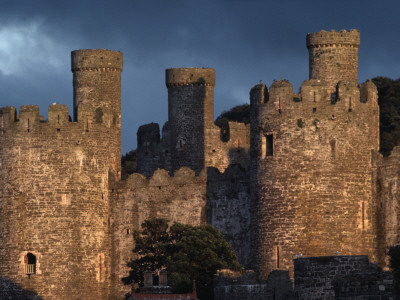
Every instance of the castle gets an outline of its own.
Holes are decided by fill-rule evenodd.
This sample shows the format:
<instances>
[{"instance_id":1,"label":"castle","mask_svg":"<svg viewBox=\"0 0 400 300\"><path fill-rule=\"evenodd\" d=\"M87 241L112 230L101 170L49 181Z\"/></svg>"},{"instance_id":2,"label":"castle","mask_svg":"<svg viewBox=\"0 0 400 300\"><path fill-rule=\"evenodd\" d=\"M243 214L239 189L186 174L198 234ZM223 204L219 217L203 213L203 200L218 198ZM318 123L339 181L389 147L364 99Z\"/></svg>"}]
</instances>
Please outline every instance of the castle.
<instances>
[{"instance_id":1,"label":"castle","mask_svg":"<svg viewBox=\"0 0 400 300\"><path fill-rule=\"evenodd\" d=\"M166 83L168 91L168 121L162 128L162 137L157 123L143 125L138 130L138 172L121 181L120 177L121 125L121 91L122 53L108 50L78 50L72 52L73 94L73 122L65 105L53 104L49 108L47 121L41 117L38 106L32 105L22 106L19 111L9 106L0 109L0 298L29 291L47 299L122 299L127 289L120 280L128 274L127 261L131 259L134 246L132 231L139 228L143 221L151 217L163 217L173 221L196 225L207 222L218 228L234 248L242 264L258 271L262 279L275 269L293 271L293 256L300 253L304 256L345 255L368 255L369 259L385 267L387 246L399 243L400 210L398 202L400 169L400 149L396 147L388 158L379 154L379 111L376 86L370 81L358 85L358 49L361 37L358 30L330 32L322 31L307 35L311 77L303 83L299 94L293 92L293 86L286 80L275 81L269 88L259 83L250 90L251 125L230 122L223 129L214 124L213 90L215 85L215 70L206 68L182 68L166 70Z\"/></svg>"}]
</instances>

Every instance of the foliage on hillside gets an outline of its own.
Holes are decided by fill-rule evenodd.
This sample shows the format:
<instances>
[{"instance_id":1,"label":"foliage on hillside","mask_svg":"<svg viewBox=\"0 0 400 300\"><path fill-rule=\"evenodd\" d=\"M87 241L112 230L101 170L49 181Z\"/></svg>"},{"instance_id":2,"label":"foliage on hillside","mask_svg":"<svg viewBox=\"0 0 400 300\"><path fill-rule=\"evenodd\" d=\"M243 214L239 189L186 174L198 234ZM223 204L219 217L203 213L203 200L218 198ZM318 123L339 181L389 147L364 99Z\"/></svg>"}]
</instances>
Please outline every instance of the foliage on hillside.
<instances>
[{"instance_id":1,"label":"foliage on hillside","mask_svg":"<svg viewBox=\"0 0 400 300\"><path fill-rule=\"evenodd\" d=\"M376 77L372 79L378 89L378 99L380 110L380 150L383 155L389 155L394 146L400 145L400 78L395 80L385 77Z\"/></svg>"},{"instance_id":2,"label":"foliage on hillside","mask_svg":"<svg viewBox=\"0 0 400 300\"><path fill-rule=\"evenodd\" d=\"M248 124L250 123L250 105L248 104L242 104L244 105L239 105L234 107L227 111L222 112L217 118L215 122L216 125L220 127L224 126L228 121L233 121Z\"/></svg>"},{"instance_id":3,"label":"foliage on hillside","mask_svg":"<svg viewBox=\"0 0 400 300\"><path fill-rule=\"evenodd\" d=\"M122 180L126 179L130 174L137 172L137 150L135 149L136 150L132 150L121 157L121 176Z\"/></svg>"}]
</instances>

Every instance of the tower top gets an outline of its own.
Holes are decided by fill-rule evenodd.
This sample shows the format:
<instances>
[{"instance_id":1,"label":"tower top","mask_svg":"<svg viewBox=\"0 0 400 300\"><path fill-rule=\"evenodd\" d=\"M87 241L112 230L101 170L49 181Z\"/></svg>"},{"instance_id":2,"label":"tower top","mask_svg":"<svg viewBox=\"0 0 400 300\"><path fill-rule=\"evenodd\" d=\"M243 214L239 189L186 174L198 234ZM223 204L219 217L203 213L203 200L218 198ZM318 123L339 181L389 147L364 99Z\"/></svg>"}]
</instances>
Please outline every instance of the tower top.
<instances>
[{"instance_id":1,"label":"tower top","mask_svg":"<svg viewBox=\"0 0 400 300\"><path fill-rule=\"evenodd\" d=\"M333 30L329 32L322 30L318 32L312 33L308 33L306 41L307 48L317 48L321 47L346 46L354 47L358 48L360 45L360 32L356 29L351 29L350 31L344 30L337 31Z\"/></svg>"},{"instance_id":2,"label":"tower top","mask_svg":"<svg viewBox=\"0 0 400 300\"><path fill-rule=\"evenodd\" d=\"M166 83L167 87L173 86L196 85L206 85L215 86L215 70L211 68L171 68L166 70Z\"/></svg>"},{"instance_id":3,"label":"tower top","mask_svg":"<svg viewBox=\"0 0 400 300\"><path fill-rule=\"evenodd\" d=\"M83 50L76 50L71 52L71 71L73 72L77 71L92 70L99 70L107 71L111 70L116 71L122 71L123 60L123 56L122 52L103 49L87 49Z\"/></svg>"}]
</instances>

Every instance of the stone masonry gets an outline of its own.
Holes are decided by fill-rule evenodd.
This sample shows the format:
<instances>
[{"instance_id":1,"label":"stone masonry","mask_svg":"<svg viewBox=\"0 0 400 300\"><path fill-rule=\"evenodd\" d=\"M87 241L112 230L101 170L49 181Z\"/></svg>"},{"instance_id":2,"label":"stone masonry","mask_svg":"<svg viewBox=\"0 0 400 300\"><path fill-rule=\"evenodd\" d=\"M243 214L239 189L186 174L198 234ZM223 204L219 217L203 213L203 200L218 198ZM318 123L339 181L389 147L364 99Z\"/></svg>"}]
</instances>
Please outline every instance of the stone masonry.
<instances>
[{"instance_id":1,"label":"stone masonry","mask_svg":"<svg viewBox=\"0 0 400 300\"><path fill-rule=\"evenodd\" d=\"M386 248L399 242L400 210L398 202L400 165L400 150L395 148L391 156L383 158L379 153L379 111L376 86L370 81L358 85L358 50L361 36L357 30L322 32L307 35L311 77L302 84L300 93L294 93L292 85L286 80L275 81L269 88L263 84L255 85L250 92L250 125L232 122L221 128L214 124L214 102L215 70L208 68L179 68L166 70L166 83L168 94L168 121L162 128L154 122L138 128L138 174L132 174L125 181L120 180L121 122L121 87L122 53L108 50L78 50L72 52L73 92L73 121L65 104L50 105L47 120L40 116L39 108L34 105L22 106L18 111L9 105L0 110L0 298L24 295L31 299L121 299L130 288L122 285L121 278L129 274L125 263L131 259L134 245L132 234L146 218L157 217L195 225L207 222L219 228L235 250L241 263L256 270L264 281L274 269L294 277L293 256L301 254L305 257L334 255L363 255L383 267L387 267Z\"/></svg>"}]
</instances>

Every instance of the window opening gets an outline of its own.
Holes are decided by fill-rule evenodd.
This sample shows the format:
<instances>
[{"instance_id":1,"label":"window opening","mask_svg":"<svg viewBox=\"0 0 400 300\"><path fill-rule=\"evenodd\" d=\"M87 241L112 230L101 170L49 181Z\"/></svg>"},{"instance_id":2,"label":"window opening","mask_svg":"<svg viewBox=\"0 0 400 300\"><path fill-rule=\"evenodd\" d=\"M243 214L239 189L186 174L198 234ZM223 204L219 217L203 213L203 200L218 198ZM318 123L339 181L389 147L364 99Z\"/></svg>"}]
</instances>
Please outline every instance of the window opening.
<instances>
[{"instance_id":1,"label":"window opening","mask_svg":"<svg viewBox=\"0 0 400 300\"><path fill-rule=\"evenodd\" d=\"M267 134L265 138L266 142L266 150L265 155L268 156L273 156L273 135L271 134L268 135Z\"/></svg>"},{"instance_id":2,"label":"window opening","mask_svg":"<svg viewBox=\"0 0 400 300\"><path fill-rule=\"evenodd\" d=\"M60 116L58 115L57 125L58 124L60 124Z\"/></svg>"},{"instance_id":3,"label":"window opening","mask_svg":"<svg viewBox=\"0 0 400 300\"><path fill-rule=\"evenodd\" d=\"M314 103L316 103L316 92L314 92L313 96L314 94Z\"/></svg>"},{"instance_id":4,"label":"window opening","mask_svg":"<svg viewBox=\"0 0 400 300\"><path fill-rule=\"evenodd\" d=\"M28 117L27 122L27 132L30 132L30 122Z\"/></svg>"},{"instance_id":5,"label":"window opening","mask_svg":"<svg viewBox=\"0 0 400 300\"><path fill-rule=\"evenodd\" d=\"M280 267L280 259L279 261L280 257L280 250L278 245L276 248L276 268L279 269Z\"/></svg>"},{"instance_id":6,"label":"window opening","mask_svg":"<svg viewBox=\"0 0 400 300\"><path fill-rule=\"evenodd\" d=\"M36 256L33 254L29 252L25 257L25 271L26 275L30 276L31 275L36 274Z\"/></svg>"},{"instance_id":7,"label":"window opening","mask_svg":"<svg viewBox=\"0 0 400 300\"><path fill-rule=\"evenodd\" d=\"M350 96L349 99L349 107L348 111L351 112L352 112L352 104L351 100L352 100Z\"/></svg>"},{"instance_id":8,"label":"window opening","mask_svg":"<svg viewBox=\"0 0 400 300\"><path fill-rule=\"evenodd\" d=\"M314 113L318 110L314 107L313 110Z\"/></svg>"},{"instance_id":9,"label":"window opening","mask_svg":"<svg viewBox=\"0 0 400 300\"><path fill-rule=\"evenodd\" d=\"M103 256L99 255L99 280L101 283L102 279L102 257Z\"/></svg>"},{"instance_id":10,"label":"window opening","mask_svg":"<svg viewBox=\"0 0 400 300\"><path fill-rule=\"evenodd\" d=\"M362 205L362 228L364 231L365 227L365 205L363 200Z\"/></svg>"}]
</instances>

